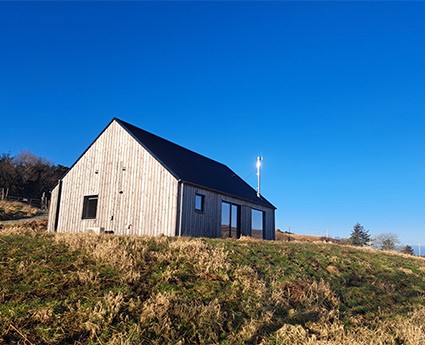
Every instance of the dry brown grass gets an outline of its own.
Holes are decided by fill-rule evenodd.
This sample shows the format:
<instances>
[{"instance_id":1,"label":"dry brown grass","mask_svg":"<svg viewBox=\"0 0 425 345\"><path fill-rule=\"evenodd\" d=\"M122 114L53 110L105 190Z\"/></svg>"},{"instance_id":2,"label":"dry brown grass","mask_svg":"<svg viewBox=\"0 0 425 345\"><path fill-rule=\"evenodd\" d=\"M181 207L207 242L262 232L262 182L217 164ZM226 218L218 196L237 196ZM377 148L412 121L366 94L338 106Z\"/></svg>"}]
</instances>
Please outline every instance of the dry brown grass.
<instances>
[{"instance_id":1,"label":"dry brown grass","mask_svg":"<svg viewBox=\"0 0 425 345\"><path fill-rule=\"evenodd\" d=\"M414 258L416 260L421 260L425 261L425 256L413 256L410 254L403 253L395 251L383 250L378 249L368 246L361 247L359 246L355 246L355 247L348 245L342 245L349 248L354 248L354 250L357 250L367 252L372 252L379 253L383 255L399 257L410 259Z\"/></svg>"},{"instance_id":2,"label":"dry brown grass","mask_svg":"<svg viewBox=\"0 0 425 345\"><path fill-rule=\"evenodd\" d=\"M321 344L325 345L348 344L404 344L417 345L425 343L424 308L425 274L423 260L410 257L324 244L268 242L249 239L235 240L213 240L190 238L141 238L107 235L81 234L41 234L31 229L14 228L1 233L0 241L11 241L9 249L0 250L9 269L3 272L5 290L0 285L0 326L5 326L5 331L0 330L0 345L2 335L6 342L27 339L33 343L130 344L253 344L276 345ZM8 326L12 324L21 334ZM1 308L10 301L18 301Z\"/></svg>"},{"instance_id":3,"label":"dry brown grass","mask_svg":"<svg viewBox=\"0 0 425 345\"><path fill-rule=\"evenodd\" d=\"M338 241L334 239L331 238L327 238L323 236L305 235L290 233L283 232L279 231L275 231L275 239L278 241L283 241L288 242L292 241L301 242L322 242L337 243Z\"/></svg>"},{"instance_id":4,"label":"dry brown grass","mask_svg":"<svg viewBox=\"0 0 425 345\"><path fill-rule=\"evenodd\" d=\"M265 345L277 344L300 345L339 345L343 344L358 345L396 345L400 344L409 345L420 345L425 344L425 324L423 321L425 317L425 307L419 307L404 317L398 317L392 320L377 320L375 324L367 326L359 324L358 326L347 328L341 321L337 320L330 322L323 320L319 322L309 323L304 326L298 325L286 324L274 333L273 337L261 343Z\"/></svg>"},{"instance_id":5,"label":"dry brown grass","mask_svg":"<svg viewBox=\"0 0 425 345\"><path fill-rule=\"evenodd\" d=\"M247 265L231 267L229 257L231 253L222 246L213 245L201 239L185 238L170 239L166 237L134 239L130 237L63 234L59 234L54 238L61 243L65 243L73 250L85 250L97 260L111 264L122 272L125 282L135 283L143 279L143 270L139 263L153 261L165 266L160 280L164 284L184 284L181 275L182 267L175 263L191 263L191 271L203 280L229 282L230 286L226 298L228 302L237 301L244 312L252 316L248 319L241 319L238 327L226 323L229 313L218 299L213 299L206 303L199 299L189 300L175 291L160 291L153 293L143 302L136 300L125 301L121 294L107 296L92 309L81 311L87 321L83 324L94 340L102 327L112 327L112 320L120 323L125 321L123 317L117 318L120 308L129 307L139 311L139 321L133 330L153 344L162 344L165 340L179 343L207 343L214 344L220 342L218 335L227 332L229 344L240 344L260 341L264 344L397 344L401 338L403 344L420 344L425 336L425 331L420 321L425 309L417 309L407 317L383 322L378 318L367 327L362 317L352 318L352 323L348 329L340 319L340 299L325 280L298 280L282 284L279 280L272 279L268 284L253 267ZM286 323L265 339L261 336L273 323L275 317L285 309L288 316L294 323ZM342 274L336 265L341 257L331 256L325 270L334 277ZM81 283L95 284L98 278L92 273L79 271L78 276ZM188 320L189 335L180 334L174 323L176 319ZM114 335L109 344L129 343L131 337L123 333ZM249 246L258 242L251 239L242 239L241 246ZM411 275L412 270L400 268L401 272ZM199 336L198 331L209 336ZM268 301L263 298L269 295ZM161 246L161 250L154 249Z\"/></svg>"},{"instance_id":6,"label":"dry brown grass","mask_svg":"<svg viewBox=\"0 0 425 345\"><path fill-rule=\"evenodd\" d=\"M46 216L46 218L38 218L33 220L29 220L16 222L11 222L0 224L0 233L4 235L11 234L39 233L47 231L47 224L48 220Z\"/></svg>"},{"instance_id":7,"label":"dry brown grass","mask_svg":"<svg viewBox=\"0 0 425 345\"><path fill-rule=\"evenodd\" d=\"M104 235L100 236L93 234L86 233L77 235L66 233L60 233L55 236L56 242L65 243L73 250L85 250L96 259L111 265L123 272L126 282L133 282L138 281L141 277L140 262L155 260L155 261L164 263L166 267L163 277L164 283L175 279L175 272L180 268L169 264L174 262L178 262L182 260L193 262L193 267L200 277L208 279L213 279L228 280L226 272L229 268L229 264L226 253L222 247L213 246L199 239L183 238L171 239L164 236L155 238L145 237L134 238L125 236L114 236ZM166 250L153 251L149 249L151 243L166 246Z\"/></svg>"},{"instance_id":8,"label":"dry brown grass","mask_svg":"<svg viewBox=\"0 0 425 345\"><path fill-rule=\"evenodd\" d=\"M13 201L0 200L0 220L10 220L33 217L40 214L40 210L29 205L24 203Z\"/></svg>"}]
</instances>

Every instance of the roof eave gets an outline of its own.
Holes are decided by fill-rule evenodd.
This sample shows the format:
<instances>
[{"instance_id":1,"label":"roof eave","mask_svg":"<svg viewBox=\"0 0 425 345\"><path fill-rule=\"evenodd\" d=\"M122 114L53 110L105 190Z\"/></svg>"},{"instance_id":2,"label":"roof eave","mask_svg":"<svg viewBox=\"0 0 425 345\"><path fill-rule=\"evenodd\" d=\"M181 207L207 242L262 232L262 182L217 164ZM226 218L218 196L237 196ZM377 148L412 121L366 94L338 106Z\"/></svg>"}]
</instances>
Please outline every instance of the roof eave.
<instances>
[{"instance_id":1,"label":"roof eave","mask_svg":"<svg viewBox=\"0 0 425 345\"><path fill-rule=\"evenodd\" d=\"M263 203L256 202L252 200L236 195L225 192L208 187L201 185L189 181L179 180L185 184L200 188L211 191L215 193L217 193L232 197L238 199L242 200L265 207L271 208L275 210L277 209L276 207L263 197L260 199Z\"/></svg>"}]
</instances>

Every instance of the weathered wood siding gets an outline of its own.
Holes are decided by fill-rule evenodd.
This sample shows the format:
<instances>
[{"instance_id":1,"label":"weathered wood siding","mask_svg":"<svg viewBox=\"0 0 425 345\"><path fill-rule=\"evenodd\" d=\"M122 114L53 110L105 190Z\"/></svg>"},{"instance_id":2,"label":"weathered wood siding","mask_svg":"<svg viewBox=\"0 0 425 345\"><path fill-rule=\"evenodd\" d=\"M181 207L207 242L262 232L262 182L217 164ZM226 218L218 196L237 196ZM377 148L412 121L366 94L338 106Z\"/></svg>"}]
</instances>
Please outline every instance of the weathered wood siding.
<instances>
[{"instance_id":1,"label":"weathered wood siding","mask_svg":"<svg viewBox=\"0 0 425 345\"><path fill-rule=\"evenodd\" d=\"M57 209L58 191L58 186L57 186L52 190L51 195L51 199L49 207L48 224L48 231L54 231L54 229L56 218Z\"/></svg>"},{"instance_id":2,"label":"weathered wood siding","mask_svg":"<svg viewBox=\"0 0 425 345\"><path fill-rule=\"evenodd\" d=\"M75 164L63 179L61 197L61 201L57 232L81 232L92 227L102 227L106 230L113 230L115 234L142 235L156 236L161 234L173 236L176 230L178 180L168 171L147 151L117 122L113 121ZM98 195L97 215L95 219L82 219L83 201L85 195ZM49 230L53 230L54 219L49 221ZM52 206L56 202L52 194ZM55 207L51 207L51 212L55 212Z\"/></svg>"},{"instance_id":3,"label":"weathered wood siding","mask_svg":"<svg viewBox=\"0 0 425 345\"><path fill-rule=\"evenodd\" d=\"M181 233L183 236L206 237L213 237L217 238L221 237L221 206L223 201L238 205L240 206L241 217L240 221L241 230L241 234L247 236L251 236L251 213L252 209L264 211L265 224L264 233L266 239L275 240L275 222L274 209L268 208L240 199L208 190L185 183L183 190L183 209L181 225ZM195 197L196 193L204 195L204 213L195 212Z\"/></svg>"}]
</instances>

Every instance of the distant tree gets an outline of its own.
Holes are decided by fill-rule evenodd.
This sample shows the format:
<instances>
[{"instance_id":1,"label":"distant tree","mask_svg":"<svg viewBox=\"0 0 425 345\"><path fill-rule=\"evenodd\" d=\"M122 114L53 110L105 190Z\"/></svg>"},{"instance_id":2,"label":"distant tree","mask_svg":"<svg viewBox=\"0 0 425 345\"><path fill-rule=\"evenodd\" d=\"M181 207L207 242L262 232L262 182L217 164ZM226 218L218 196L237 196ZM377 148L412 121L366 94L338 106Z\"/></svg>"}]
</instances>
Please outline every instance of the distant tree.
<instances>
[{"instance_id":1,"label":"distant tree","mask_svg":"<svg viewBox=\"0 0 425 345\"><path fill-rule=\"evenodd\" d=\"M412 247L409 245L405 245L407 246L403 246L400 251L402 253L410 255L414 255L414 251Z\"/></svg>"},{"instance_id":2,"label":"distant tree","mask_svg":"<svg viewBox=\"0 0 425 345\"><path fill-rule=\"evenodd\" d=\"M358 223L356 223L353 228L352 233L351 231L350 241L352 245L357 246L364 246L368 244L371 240L370 234L368 232L363 226Z\"/></svg>"},{"instance_id":3,"label":"distant tree","mask_svg":"<svg viewBox=\"0 0 425 345\"><path fill-rule=\"evenodd\" d=\"M397 245L400 241L397 235L393 233L381 233L376 236L373 240L374 247L381 250L387 250L391 251L395 249Z\"/></svg>"},{"instance_id":4,"label":"distant tree","mask_svg":"<svg viewBox=\"0 0 425 345\"><path fill-rule=\"evenodd\" d=\"M53 189L59 179L68 171L67 167L60 165L54 165L49 161L30 152L25 151L12 158L10 153L0 155L0 189L5 189L5 196L10 195L15 196L35 198L40 198L44 192L48 197L50 191Z\"/></svg>"},{"instance_id":5,"label":"distant tree","mask_svg":"<svg viewBox=\"0 0 425 345\"><path fill-rule=\"evenodd\" d=\"M43 183L43 176L45 172L49 169L51 164L46 160L31 153L32 152L24 151L14 157L13 161L18 175L18 181L15 193L16 195L32 197L38 197L42 189L40 185Z\"/></svg>"},{"instance_id":6,"label":"distant tree","mask_svg":"<svg viewBox=\"0 0 425 345\"><path fill-rule=\"evenodd\" d=\"M10 153L6 153L8 154L2 154L0 157L0 188L3 188L5 193L4 195L6 198L8 193L11 187L13 187L15 179L16 179L16 171L13 163L13 159L10 155Z\"/></svg>"}]
</instances>

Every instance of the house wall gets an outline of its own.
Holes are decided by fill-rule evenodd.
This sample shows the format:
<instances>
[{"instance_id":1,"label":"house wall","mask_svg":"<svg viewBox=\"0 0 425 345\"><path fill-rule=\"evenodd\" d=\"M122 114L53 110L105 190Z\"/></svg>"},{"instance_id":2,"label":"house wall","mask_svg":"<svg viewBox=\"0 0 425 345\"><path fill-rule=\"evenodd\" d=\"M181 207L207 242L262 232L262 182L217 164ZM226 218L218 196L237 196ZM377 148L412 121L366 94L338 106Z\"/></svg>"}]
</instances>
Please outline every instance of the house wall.
<instances>
[{"instance_id":1,"label":"house wall","mask_svg":"<svg viewBox=\"0 0 425 345\"><path fill-rule=\"evenodd\" d=\"M62 180L62 188L57 232L81 232L91 227L103 227L107 230L113 230L115 234L144 235L154 236L162 234L171 236L175 235L177 211L178 181L117 122L113 121L76 163ZM98 194L97 219L82 219L83 201L85 196ZM48 228L53 232L54 226L57 197L58 193L56 187L52 194L52 198Z\"/></svg>"},{"instance_id":2,"label":"house wall","mask_svg":"<svg viewBox=\"0 0 425 345\"><path fill-rule=\"evenodd\" d=\"M59 185L58 185L52 190L51 194L51 198L49 206L48 225L47 229L49 230L47 231L54 231L55 223L56 219L57 207L58 195Z\"/></svg>"},{"instance_id":3,"label":"house wall","mask_svg":"<svg viewBox=\"0 0 425 345\"><path fill-rule=\"evenodd\" d=\"M265 239L275 240L275 214L274 209L261 206L247 201L222 194L198 187L186 183L183 188L183 210L181 222L181 233L183 236L206 237L221 238L221 204L223 200L240 206L241 218L240 222L241 230L241 234L247 236L251 236L251 210L254 209L264 211L264 220L265 226L264 231ZM196 192L205 196L204 213L199 213L195 212L195 198Z\"/></svg>"}]
</instances>

